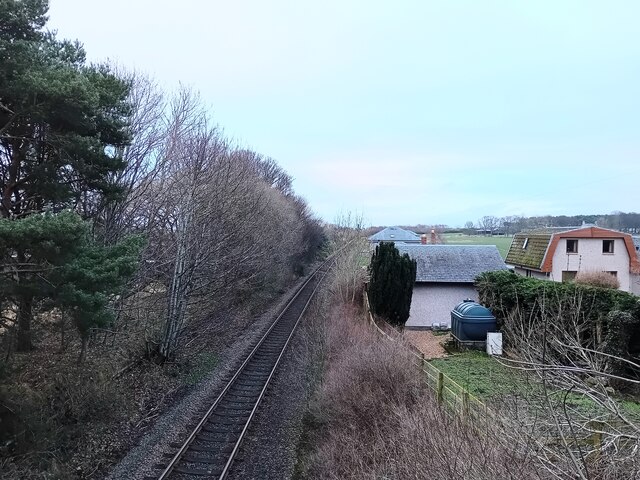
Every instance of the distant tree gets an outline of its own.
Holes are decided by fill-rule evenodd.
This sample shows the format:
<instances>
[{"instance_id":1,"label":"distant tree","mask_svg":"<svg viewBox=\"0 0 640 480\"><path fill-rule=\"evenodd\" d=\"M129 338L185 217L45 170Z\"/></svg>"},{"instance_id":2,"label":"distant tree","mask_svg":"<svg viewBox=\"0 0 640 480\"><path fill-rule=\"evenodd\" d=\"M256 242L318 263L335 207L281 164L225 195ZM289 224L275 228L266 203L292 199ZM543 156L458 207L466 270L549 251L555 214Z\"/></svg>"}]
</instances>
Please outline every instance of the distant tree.
<instances>
[{"instance_id":1,"label":"distant tree","mask_svg":"<svg viewBox=\"0 0 640 480\"><path fill-rule=\"evenodd\" d=\"M478 220L478 224L484 232L491 232L498 227L498 218L494 216L485 216Z\"/></svg>"},{"instance_id":2,"label":"distant tree","mask_svg":"<svg viewBox=\"0 0 640 480\"><path fill-rule=\"evenodd\" d=\"M464 233L467 235L471 235L475 233L475 225L473 221L467 221L464 226Z\"/></svg>"},{"instance_id":3,"label":"distant tree","mask_svg":"<svg viewBox=\"0 0 640 480\"><path fill-rule=\"evenodd\" d=\"M409 317L413 288L415 282L417 266L416 261L411 259L407 254L401 255L393 242L381 242L376 248L373 254L369 269L370 274L369 297L373 313L384 317L392 325L402 328Z\"/></svg>"},{"instance_id":4,"label":"distant tree","mask_svg":"<svg viewBox=\"0 0 640 480\"><path fill-rule=\"evenodd\" d=\"M511 215L505 217L501 219L501 223L504 229L504 233L508 236L511 235L517 231L517 227L518 217Z\"/></svg>"}]
</instances>

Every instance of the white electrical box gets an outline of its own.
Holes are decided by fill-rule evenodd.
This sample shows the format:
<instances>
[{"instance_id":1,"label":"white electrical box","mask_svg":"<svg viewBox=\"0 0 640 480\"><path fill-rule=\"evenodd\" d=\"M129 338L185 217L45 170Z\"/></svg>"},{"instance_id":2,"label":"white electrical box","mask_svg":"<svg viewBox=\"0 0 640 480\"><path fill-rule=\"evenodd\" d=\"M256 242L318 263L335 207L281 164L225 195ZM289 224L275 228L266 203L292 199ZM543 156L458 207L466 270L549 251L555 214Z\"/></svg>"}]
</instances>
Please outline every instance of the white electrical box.
<instances>
[{"instance_id":1,"label":"white electrical box","mask_svg":"<svg viewBox=\"0 0 640 480\"><path fill-rule=\"evenodd\" d=\"M502 356L502 333L492 332L487 332L486 350L488 355L495 355Z\"/></svg>"}]
</instances>

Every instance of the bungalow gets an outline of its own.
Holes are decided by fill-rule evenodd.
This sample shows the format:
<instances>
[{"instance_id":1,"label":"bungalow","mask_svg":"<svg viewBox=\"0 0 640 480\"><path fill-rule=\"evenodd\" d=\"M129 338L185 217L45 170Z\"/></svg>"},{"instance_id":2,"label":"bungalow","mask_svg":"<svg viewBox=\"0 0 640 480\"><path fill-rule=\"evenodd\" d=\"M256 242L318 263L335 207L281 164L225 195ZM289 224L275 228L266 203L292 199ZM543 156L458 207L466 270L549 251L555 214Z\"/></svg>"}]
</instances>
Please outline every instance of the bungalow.
<instances>
[{"instance_id":1,"label":"bungalow","mask_svg":"<svg viewBox=\"0 0 640 480\"><path fill-rule=\"evenodd\" d=\"M474 279L483 272L508 269L494 245L417 245L395 244L401 254L406 253L412 258L416 260L417 266L416 283L414 287L409 318L405 327L411 329L431 328L434 323L450 327L450 312L459 303L465 299L470 298L477 300L478 296L474 286Z\"/></svg>"},{"instance_id":2,"label":"bungalow","mask_svg":"<svg viewBox=\"0 0 640 480\"><path fill-rule=\"evenodd\" d=\"M640 294L640 263L638 259L637 245L631 235L618 231L591 226L586 227L573 227L537 230L515 234L506 258L506 263L513 266L516 273L525 276L551 280L557 282L573 280L579 271L605 271L617 277L620 284L620 290Z\"/></svg>"},{"instance_id":3,"label":"bungalow","mask_svg":"<svg viewBox=\"0 0 640 480\"><path fill-rule=\"evenodd\" d=\"M388 227L375 234L368 237L369 242L374 245L384 241L385 242L390 242L412 244L417 244L421 243L421 237L414 232L395 226L391 227Z\"/></svg>"}]
</instances>

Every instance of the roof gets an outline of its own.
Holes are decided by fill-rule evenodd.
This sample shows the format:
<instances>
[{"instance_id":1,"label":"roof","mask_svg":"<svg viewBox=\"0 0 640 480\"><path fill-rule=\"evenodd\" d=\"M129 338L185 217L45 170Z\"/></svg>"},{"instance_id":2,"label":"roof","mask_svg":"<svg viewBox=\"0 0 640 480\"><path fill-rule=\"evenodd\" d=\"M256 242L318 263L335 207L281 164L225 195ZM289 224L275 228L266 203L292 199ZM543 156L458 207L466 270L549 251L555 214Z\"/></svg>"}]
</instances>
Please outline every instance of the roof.
<instances>
[{"instance_id":1,"label":"roof","mask_svg":"<svg viewBox=\"0 0 640 480\"><path fill-rule=\"evenodd\" d=\"M538 270L544 272L551 272L553 256L561 238L587 238L610 239L619 238L624 241L630 260L630 271L640 271L640 267L633 239L630 235L619 231L590 226L558 231L552 233L547 230L543 234L540 230L515 234L506 258L508 264L520 266Z\"/></svg>"},{"instance_id":2,"label":"roof","mask_svg":"<svg viewBox=\"0 0 640 480\"><path fill-rule=\"evenodd\" d=\"M524 230L520 233L527 234L549 234L560 233L577 230L588 227L592 227L596 225L591 225L576 226L554 227L543 227L535 228L528 230Z\"/></svg>"},{"instance_id":3,"label":"roof","mask_svg":"<svg viewBox=\"0 0 640 480\"><path fill-rule=\"evenodd\" d=\"M406 253L417 262L417 269L416 282L472 283L479 274L489 271L502 270L508 269L495 245L413 245L401 244L396 246L402 255Z\"/></svg>"},{"instance_id":4,"label":"roof","mask_svg":"<svg viewBox=\"0 0 640 480\"><path fill-rule=\"evenodd\" d=\"M548 233L521 233L515 234L505 260L507 264L521 266L539 270L543 262L552 234Z\"/></svg>"},{"instance_id":5,"label":"roof","mask_svg":"<svg viewBox=\"0 0 640 480\"><path fill-rule=\"evenodd\" d=\"M397 227L388 227L369 237L368 240L372 242L390 241L397 242L405 242L410 241L420 242L420 236L414 232Z\"/></svg>"}]
</instances>

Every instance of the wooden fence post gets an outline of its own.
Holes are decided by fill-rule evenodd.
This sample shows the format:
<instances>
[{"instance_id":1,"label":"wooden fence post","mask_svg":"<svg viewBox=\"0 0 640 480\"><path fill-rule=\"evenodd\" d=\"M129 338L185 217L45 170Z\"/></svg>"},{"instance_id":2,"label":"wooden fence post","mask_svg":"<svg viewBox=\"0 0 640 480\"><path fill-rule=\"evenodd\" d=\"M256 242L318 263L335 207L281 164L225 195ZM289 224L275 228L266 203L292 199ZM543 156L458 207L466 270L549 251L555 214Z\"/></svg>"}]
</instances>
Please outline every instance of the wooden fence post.
<instances>
[{"instance_id":1,"label":"wooden fence post","mask_svg":"<svg viewBox=\"0 0 640 480\"><path fill-rule=\"evenodd\" d=\"M444 376L443 372L438 372L437 389L437 400L440 405L443 403L443 394L444 380Z\"/></svg>"},{"instance_id":2,"label":"wooden fence post","mask_svg":"<svg viewBox=\"0 0 640 480\"><path fill-rule=\"evenodd\" d=\"M601 431L603 427L602 423L598 421L590 421L590 428L598 431L594 431L591 436L591 442L596 456L599 456L602 446L603 436Z\"/></svg>"},{"instance_id":3,"label":"wooden fence post","mask_svg":"<svg viewBox=\"0 0 640 480\"><path fill-rule=\"evenodd\" d=\"M469 392L465 389L462 394L462 414L464 419L468 418L469 412Z\"/></svg>"}]
</instances>

